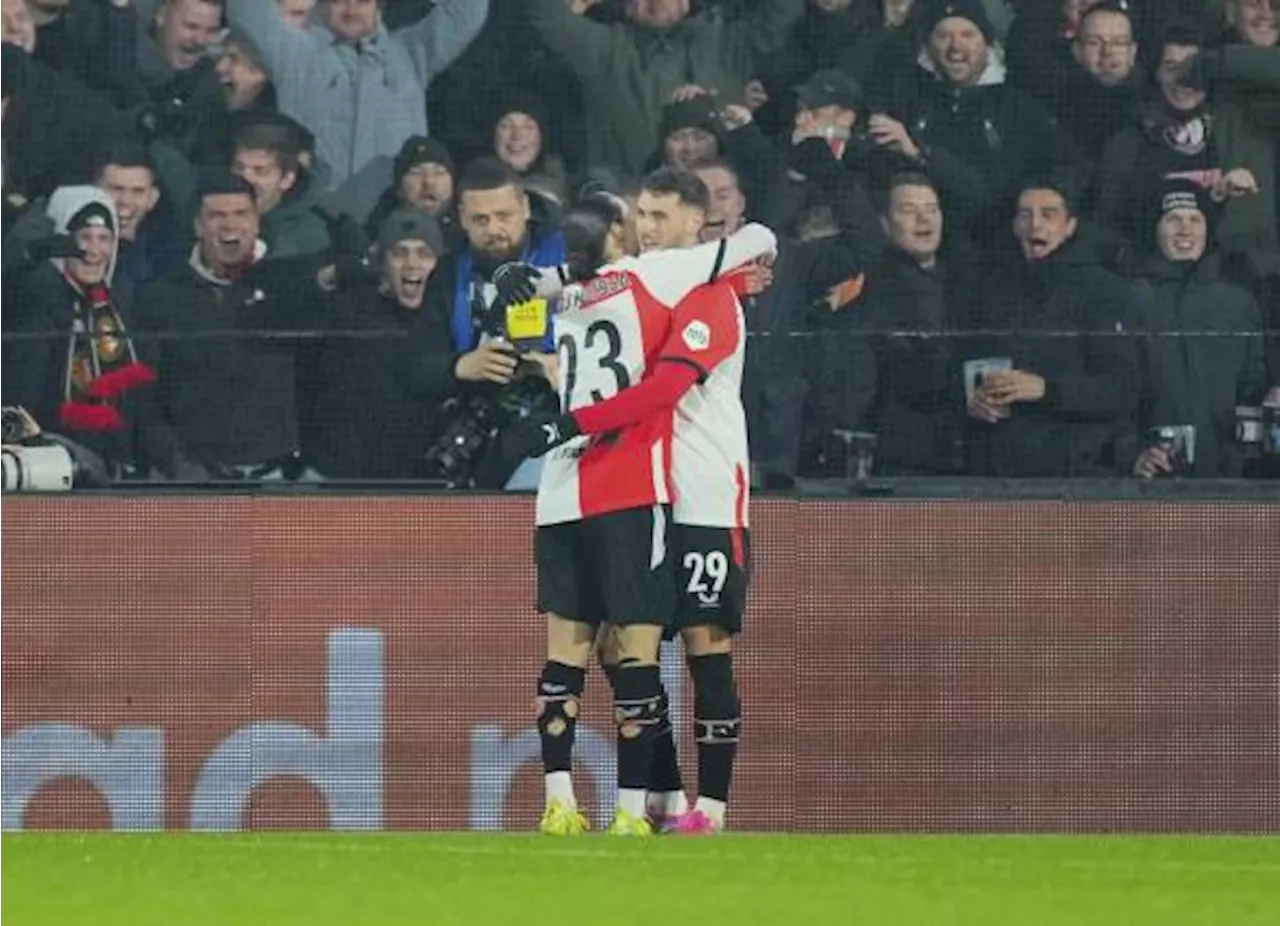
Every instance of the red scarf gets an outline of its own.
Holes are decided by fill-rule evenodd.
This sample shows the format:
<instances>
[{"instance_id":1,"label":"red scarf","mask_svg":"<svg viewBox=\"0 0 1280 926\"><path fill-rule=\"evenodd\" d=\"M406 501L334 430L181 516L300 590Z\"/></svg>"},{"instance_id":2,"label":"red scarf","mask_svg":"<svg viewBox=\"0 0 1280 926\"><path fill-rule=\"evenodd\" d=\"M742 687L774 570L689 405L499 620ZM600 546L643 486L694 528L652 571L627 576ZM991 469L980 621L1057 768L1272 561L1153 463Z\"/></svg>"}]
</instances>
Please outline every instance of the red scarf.
<instances>
[{"instance_id":1,"label":"red scarf","mask_svg":"<svg viewBox=\"0 0 1280 926\"><path fill-rule=\"evenodd\" d=\"M136 352L118 311L112 302L110 290L105 284L93 284L82 289L68 279L77 292L74 320L70 337L64 387L64 401L59 409L59 424L68 430L103 433L122 430L126 424L118 406L122 397L133 389L154 382L156 377L152 369L137 359Z\"/></svg>"}]
</instances>

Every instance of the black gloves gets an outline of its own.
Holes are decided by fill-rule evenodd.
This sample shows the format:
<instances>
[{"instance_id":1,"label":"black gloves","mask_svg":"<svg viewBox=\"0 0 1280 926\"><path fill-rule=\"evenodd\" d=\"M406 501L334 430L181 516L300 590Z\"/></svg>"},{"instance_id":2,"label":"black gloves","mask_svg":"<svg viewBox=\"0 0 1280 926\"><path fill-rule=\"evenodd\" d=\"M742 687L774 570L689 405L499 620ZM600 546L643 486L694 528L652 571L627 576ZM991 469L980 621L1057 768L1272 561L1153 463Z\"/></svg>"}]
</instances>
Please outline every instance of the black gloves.
<instances>
[{"instance_id":1,"label":"black gloves","mask_svg":"<svg viewBox=\"0 0 1280 926\"><path fill-rule=\"evenodd\" d=\"M1223 52L1212 49L1204 49L1184 61L1181 65L1177 80L1178 84L1193 90L1209 90L1221 74L1223 62Z\"/></svg>"},{"instance_id":2,"label":"black gloves","mask_svg":"<svg viewBox=\"0 0 1280 926\"><path fill-rule=\"evenodd\" d=\"M537 293L537 285L541 277L541 272L536 268L528 264L519 262L509 262L498 267L493 274L492 281L497 291L497 306L517 305L533 299Z\"/></svg>"},{"instance_id":3,"label":"black gloves","mask_svg":"<svg viewBox=\"0 0 1280 926\"><path fill-rule=\"evenodd\" d=\"M82 257L83 253L72 236L64 234L57 234L29 242L26 247L27 257L33 262L38 262L52 258L69 258Z\"/></svg>"},{"instance_id":4,"label":"black gloves","mask_svg":"<svg viewBox=\"0 0 1280 926\"><path fill-rule=\"evenodd\" d=\"M577 436L581 433L572 415L534 413L507 429L502 436L504 454L510 454L510 458L540 457Z\"/></svg>"}]
</instances>

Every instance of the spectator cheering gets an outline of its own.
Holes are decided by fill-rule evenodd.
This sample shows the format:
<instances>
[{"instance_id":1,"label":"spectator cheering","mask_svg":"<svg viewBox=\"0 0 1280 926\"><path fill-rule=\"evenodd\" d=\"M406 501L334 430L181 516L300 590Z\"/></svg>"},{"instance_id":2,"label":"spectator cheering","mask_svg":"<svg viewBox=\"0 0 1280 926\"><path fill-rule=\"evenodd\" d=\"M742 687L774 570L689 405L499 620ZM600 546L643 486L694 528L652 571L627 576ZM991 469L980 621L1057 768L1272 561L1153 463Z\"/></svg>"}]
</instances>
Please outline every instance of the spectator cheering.
<instances>
[{"instance_id":1,"label":"spectator cheering","mask_svg":"<svg viewBox=\"0 0 1280 926\"><path fill-rule=\"evenodd\" d=\"M436 139L423 136L414 136L407 140L394 161L392 184L382 195L366 223L366 229L371 238L378 239L385 221L392 212L403 207L419 209L435 218L447 240L451 241L456 233L455 200L455 162L446 147Z\"/></svg>"},{"instance_id":2,"label":"spectator cheering","mask_svg":"<svg viewBox=\"0 0 1280 926\"><path fill-rule=\"evenodd\" d=\"M4 403L25 406L44 427L65 433L118 467L135 461L134 429L137 395L156 378L154 372L138 360L124 310L111 288L116 261L117 217L107 194L93 186L70 186L56 189L47 208L55 232L66 237L65 250L36 266L21 280L18 297L6 300L5 330L47 334L46 338L4 346Z\"/></svg>"},{"instance_id":3,"label":"spectator cheering","mask_svg":"<svg viewBox=\"0 0 1280 926\"><path fill-rule=\"evenodd\" d=\"M606 25L581 15L563 0L526 0L527 16L546 44L575 72L583 87L589 162L639 176L658 143L663 107L679 87L689 84L700 85L725 104L742 101L745 84L754 76L760 59L781 49L804 10L804 0L764 0L734 16L716 8L690 16L690 0L628 0L626 21Z\"/></svg>"},{"instance_id":4,"label":"spectator cheering","mask_svg":"<svg viewBox=\"0 0 1280 926\"><path fill-rule=\"evenodd\" d=\"M171 271L184 261L190 246L190 233L175 226L175 218L170 209L162 207L156 165L144 147L135 142L124 142L111 147L102 156L96 182L112 199L118 219L118 247L113 286L130 305L137 290Z\"/></svg>"},{"instance_id":5,"label":"spectator cheering","mask_svg":"<svg viewBox=\"0 0 1280 926\"><path fill-rule=\"evenodd\" d=\"M1013 229L1021 256L1014 265L997 273L984 289L978 311L970 316L978 329L1015 331L1008 337L965 339L970 353L958 375L971 391L967 412L976 423L971 444L971 465L981 475L1053 478L1111 474L1128 463L1117 459L1115 439L1135 411L1139 380L1138 352L1131 338L1114 336L1134 329L1137 318L1135 299L1123 280L1102 268L1089 242L1077 238L1077 210L1067 184L1049 179L1028 181L1018 197Z\"/></svg>"},{"instance_id":6,"label":"spectator cheering","mask_svg":"<svg viewBox=\"0 0 1280 926\"><path fill-rule=\"evenodd\" d=\"M248 125L236 136L232 170L253 187L258 211L261 218L261 234L272 259L322 253L330 247L330 241L325 221L314 210L318 193L300 159L302 148L300 141L302 129L281 116L272 121Z\"/></svg>"},{"instance_id":7,"label":"spectator cheering","mask_svg":"<svg viewBox=\"0 0 1280 926\"><path fill-rule=\"evenodd\" d=\"M493 129L492 149L494 154L521 176L526 189L539 193L563 204L567 198L567 173L563 157L549 150L546 129L548 121L544 108L540 102L530 97L510 101L499 108Z\"/></svg>"},{"instance_id":8,"label":"spectator cheering","mask_svg":"<svg viewBox=\"0 0 1280 926\"><path fill-rule=\"evenodd\" d=\"M302 123L316 135L319 160L325 165L330 185L340 186L378 157L392 158L410 136L427 134L425 93L433 78L456 59L481 29L488 11L488 0L442 0L417 24L390 34L383 24L379 0L332 0L327 5L327 26L301 31L283 20L273 0L229 0L230 20L256 39L277 91L281 110Z\"/></svg>"},{"instance_id":9,"label":"spectator cheering","mask_svg":"<svg viewBox=\"0 0 1280 926\"><path fill-rule=\"evenodd\" d=\"M1149 442L1134 464L1134 473L1145 478L1173 473L1213 478L1239 478L1242 467L1241 446L1235 441L1236 405L1256 405L1267 390L1259 308L1252 294L1222 277L1220 260L1213 247L1213 224L1217 207L1203 188L1184 180L1168 184L1159 198L1155 236L1159 251L1140 271L1138 285L1143 329L1152 335L1141 341L1146 381L1139 418L1145 436L1154 428L1174 427L1183 430L1192 459L1178 462L1160 442Z\"/></svg>"}]
</instances>

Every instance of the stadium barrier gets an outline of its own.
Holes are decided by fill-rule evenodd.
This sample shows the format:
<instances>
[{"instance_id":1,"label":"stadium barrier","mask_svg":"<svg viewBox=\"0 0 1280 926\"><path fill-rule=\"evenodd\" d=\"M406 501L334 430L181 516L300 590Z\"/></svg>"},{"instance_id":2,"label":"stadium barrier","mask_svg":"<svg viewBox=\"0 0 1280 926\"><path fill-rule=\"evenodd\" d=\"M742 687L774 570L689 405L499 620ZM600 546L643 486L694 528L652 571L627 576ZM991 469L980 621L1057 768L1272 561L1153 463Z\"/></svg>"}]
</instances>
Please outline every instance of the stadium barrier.
<instances>
[{"instance_id":1,"label":"stadium barrier","mask_svg":"<svg viewBox=\"0 0 1280 926\"><path fill-rule=\"evenodd\" d=\"M542 800L532 699L543 634L532 607L531 502L520 497L71 497L6 498L3 513L3 828L151 828L529 829ZM1280 583L1276 582L1280 505L1201 502L775 500L754 506L756 577L739 663L746 721L731 824L751 830L1280 831ZM580 788L597 820L608 811L613 740L603 676L591 674L577 752ZM681 714L686 768L694 764L687 732L690 694L676 658L664 669Z\"/></svg>"}]
</instances>

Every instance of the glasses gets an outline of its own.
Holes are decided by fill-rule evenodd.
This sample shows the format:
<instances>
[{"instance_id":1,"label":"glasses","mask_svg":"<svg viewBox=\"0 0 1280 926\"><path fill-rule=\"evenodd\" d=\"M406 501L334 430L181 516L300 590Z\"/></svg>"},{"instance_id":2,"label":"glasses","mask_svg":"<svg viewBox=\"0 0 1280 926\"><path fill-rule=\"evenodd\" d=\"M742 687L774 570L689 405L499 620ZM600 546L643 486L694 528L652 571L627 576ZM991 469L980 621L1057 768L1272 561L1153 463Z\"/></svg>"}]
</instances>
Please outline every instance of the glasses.
<instances>
[{"instance_id":1,"label":"glasses","mask_svg":"<svg viewBox=\"0 0 1280 926\"><path fill-rule=\"evenodd\" d=\"M1110 51L1127 51L1134 43L1131 38L1122 38L1106 39L1098 37L1090 37L1083 40L1084 47L1091 51L1100 51L1104 53Z\"/></svg>"}]
</instances>

